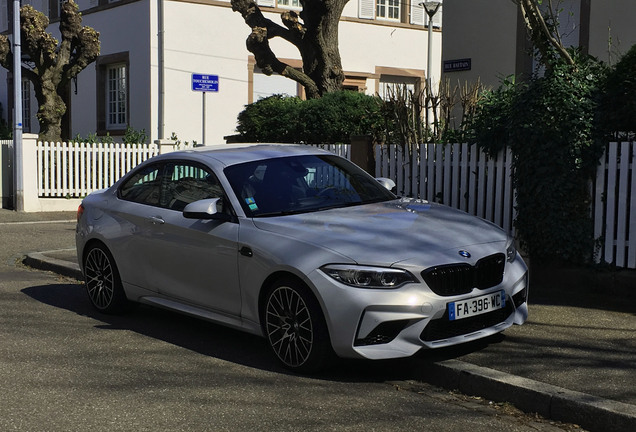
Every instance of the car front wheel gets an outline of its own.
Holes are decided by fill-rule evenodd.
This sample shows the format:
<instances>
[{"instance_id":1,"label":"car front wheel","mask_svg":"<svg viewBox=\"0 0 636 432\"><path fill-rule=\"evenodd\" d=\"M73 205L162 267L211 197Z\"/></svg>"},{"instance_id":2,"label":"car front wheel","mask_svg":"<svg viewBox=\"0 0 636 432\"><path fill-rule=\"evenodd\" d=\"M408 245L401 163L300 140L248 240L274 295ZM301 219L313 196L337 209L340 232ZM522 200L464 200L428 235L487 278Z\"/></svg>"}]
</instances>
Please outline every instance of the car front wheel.
<instances>
[{"instance_id":1,"label":"car front wheel","mask_svg":"<svg viewBox=\"0 0 636 432\"><path fill-rule=\"evenodd\" d=\"M301 372L316 372L327 366L333 355L326 324L319 303L305 285L291 278L281 280L273 286L267 295L264 310L264 330L269 345L276 356L287 368Z\"/></svg>"},{"instance_id":2,"label":"car front wheel","mask_svg":"<svg viewBox=\"0 0 636 432\"><path fill-rule=\"evenodd\" d=\"M88 296L93 306L98 310L105 313L114 314L119 314L128 310L130 303L127 299L123 290L120 277L113 257L109 251L101 244L94 244L87 251L83 262L85 283Z\"/></svg>"}]
</instances>

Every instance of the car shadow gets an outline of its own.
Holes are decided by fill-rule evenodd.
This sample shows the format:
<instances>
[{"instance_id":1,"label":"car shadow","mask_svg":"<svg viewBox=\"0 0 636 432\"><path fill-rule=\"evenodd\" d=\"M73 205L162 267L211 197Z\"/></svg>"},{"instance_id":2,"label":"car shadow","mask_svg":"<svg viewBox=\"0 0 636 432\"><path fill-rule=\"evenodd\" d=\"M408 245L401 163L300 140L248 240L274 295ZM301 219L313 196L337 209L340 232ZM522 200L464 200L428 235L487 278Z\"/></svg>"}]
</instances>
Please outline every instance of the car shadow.
<instances>
[{"instance_id":1,"label":"car shadow","mask_svg":"<svg viewBox=\"0 0 636 432\"><path fill-rule=\"evenodd\" d=\"M262 370L290 375L297 375L281 366L270 351L263 338L209 322L170 311L141 304L125 315L109 315L98 312L90 305L82 284L52 284L25 288L22 292L33 299L50 306L66 310L95 320L94 328L106 331L129 330L207 356ZM482 340L453 347L430 350L424 350L410 358L378 361L341 359L337 359L324 371L311 377L322 380L348 382L382 382L396 380L424 380L423 371L434 362L457 358L498 343L505 339L505 335L499 334Z\"/></svg>"}]
</instances>

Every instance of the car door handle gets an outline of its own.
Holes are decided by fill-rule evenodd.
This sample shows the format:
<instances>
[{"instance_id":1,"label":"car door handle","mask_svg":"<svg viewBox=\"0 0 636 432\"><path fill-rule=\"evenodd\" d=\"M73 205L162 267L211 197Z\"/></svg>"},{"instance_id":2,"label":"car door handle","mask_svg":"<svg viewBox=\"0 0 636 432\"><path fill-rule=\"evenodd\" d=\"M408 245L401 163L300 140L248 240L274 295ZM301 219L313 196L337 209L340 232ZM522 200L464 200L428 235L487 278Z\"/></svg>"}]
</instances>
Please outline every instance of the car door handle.
<instances>
[{"instance_id":1,"label":"car door handle","mask_svg":"<svg viewBox=\"0 0 636 432\"><path fill-rule=\"evenodd\" d=\"M149 219L150 222L155 225L160 225L165 223L164 219L159 216L151 216Z\"/></svg>"}]
</instances>

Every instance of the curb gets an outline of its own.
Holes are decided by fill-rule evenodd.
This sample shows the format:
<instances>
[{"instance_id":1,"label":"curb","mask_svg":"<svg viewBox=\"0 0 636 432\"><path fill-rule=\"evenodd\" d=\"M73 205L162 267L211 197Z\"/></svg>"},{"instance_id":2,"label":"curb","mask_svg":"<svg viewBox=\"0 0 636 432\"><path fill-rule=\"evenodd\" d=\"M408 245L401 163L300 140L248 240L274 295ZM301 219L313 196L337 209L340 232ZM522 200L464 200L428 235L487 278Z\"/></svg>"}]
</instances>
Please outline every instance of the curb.
<instances>
[{"instance_id":1,"label":"curb","mask_svg":"<svg viewBox=\"0 0 636 432\"><path fill-rule=\"evenodd\" d=\"M423 370L421 379L430 384L450 390L457 390L468 395L478 396L498 402L508 402L526 413L535 413L552 420L576 424L592 432L596 431L631 432L636 431L636 406L566 389L458 360L446 360L429 364ZM22 263L34 268L50 271L82 281L83 276L78 264L65 260L57 259L47 255L56 251L28 253Z\"/></svg>"},{"instance_id":2,"label":"curb","mask_svg":"<svg viewBox=\"0 0 636 432\"><path fill-rule=\"evenodd\" d=\"M63 260L58 259L45 255L46 252L43 253L37 252L27 254L23 261L24 264L33 268L54 272L64 276L74 278L80 281L84 280L79 264Z\"/></svg>"},{"instance_id":3,"label":"curb","mask_svg":"<svg viewBox=\"0 0 636 432\"><path fill-rule=\"evenodd\" d=\"M499 402L508 402L524 412L537 413L546 418L576 424L591 431L636 432L636 406L558 387L526 378L456 360L447 360L431 364L424 373L423 379L431 384L451 390L458 390L464 394L478 396Z\"/></svg>"}]
</instances>

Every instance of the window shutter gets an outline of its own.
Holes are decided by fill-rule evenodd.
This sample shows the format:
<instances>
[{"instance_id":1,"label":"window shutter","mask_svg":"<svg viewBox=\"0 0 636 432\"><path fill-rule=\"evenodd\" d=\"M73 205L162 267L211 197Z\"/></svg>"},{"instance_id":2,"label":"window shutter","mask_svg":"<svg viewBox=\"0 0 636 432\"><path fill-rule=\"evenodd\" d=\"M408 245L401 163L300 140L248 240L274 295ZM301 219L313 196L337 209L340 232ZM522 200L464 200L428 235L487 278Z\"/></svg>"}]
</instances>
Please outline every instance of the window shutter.
<instances>
[{"instance_id":1,"label":"window shutter","mask_svg":"<svg viewBox=\"0 0 636 432\"><path fill-rule=\"evenodd\" d=\"M375 0L359 0L359 18L364 19L375 19Z\"/></svg>"},{"instance_id":2,"label":"window shutter","mask_svg":"<svg viewBox=\"0 0 636 432\"><path fill-rule=\"evenodd\" d=\"M412 0L410 8L410 23L416 25L424 25L424 16L426 15L423 7L418 4L417 0Z\"/></svg>"},{"instance_id":3,"label":"window shutter","mask_svg":"<svg viewBox=\"0 0 636 432\"><path fill-rule=\"evenodd\" d=\"M443 6L439 8L439 9L433 18L433 27L436 28L440 28L442 27L443 7Z\"/></svg>"},{"instance_id":4,"label":"window shutter","mask_svg":"<svg viewBox=\"0 0 636 432\"><path fill-rule=\"evenodd\" d=\"M257 0L257 4L260 6L269 7L275 7L275 0Z\"/></svg>"}]
</instances>

